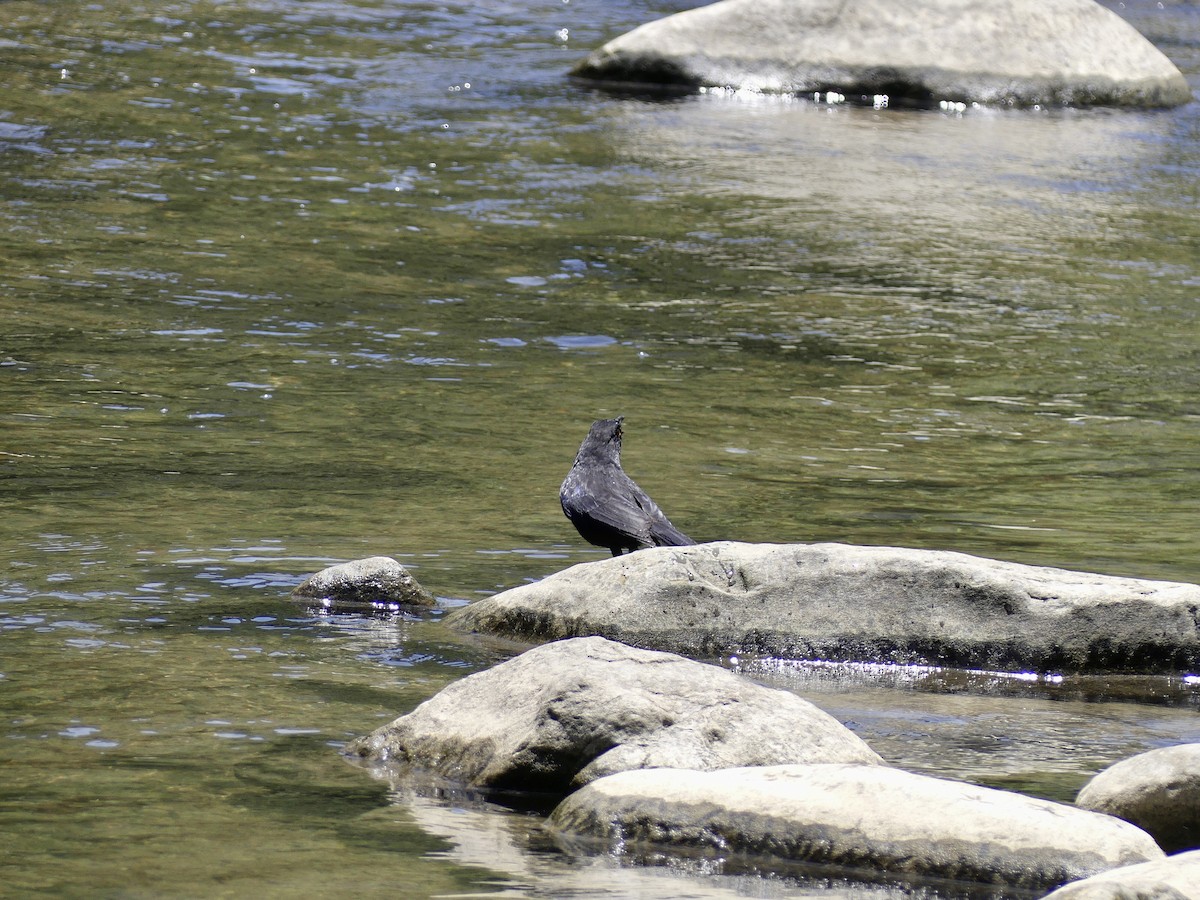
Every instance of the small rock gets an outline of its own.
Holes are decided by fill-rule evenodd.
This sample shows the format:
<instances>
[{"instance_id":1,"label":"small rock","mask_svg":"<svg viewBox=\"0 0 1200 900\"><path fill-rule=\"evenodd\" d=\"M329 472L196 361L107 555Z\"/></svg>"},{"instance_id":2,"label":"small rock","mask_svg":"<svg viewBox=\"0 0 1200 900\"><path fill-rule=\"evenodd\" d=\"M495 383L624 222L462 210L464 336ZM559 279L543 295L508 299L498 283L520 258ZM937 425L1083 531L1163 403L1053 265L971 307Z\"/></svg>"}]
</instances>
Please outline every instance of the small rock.
<instances>
[{"instance_id":1,"label":"small rock","mask_svg":"<svg viewBox=\"0 0 1200 900\"><path fill-rule=\"evenodd\" d=\"M406 568L390 557L378 556L331 566L315 574L293 590L292 599L311 601L315 600L326 601L334 605L362 605L399 604L428 607L436 604L433 596L426 592Z\"/></svg>"},{"instance_id":2,"label":"small rock","mask_svg":"<svg viewBox=\"0 0 1200 900\"><path fill-rule=\"evenodd\" d=\"M1200 900L1200 850L1169 857L1165 859L1116 869L1079 881L1068 884L1048 895L1044 900Z\"/></svg>"},{"instance_id":3,"label":"small rock","mask_svg":"<svg viewBox=\"0 0 1200 900\"><path fill-rule=\"evenodd\" d=\"M577 834L600 839L611 849L632 852L641 844L771 856L783 859L878 870L903 876L930 876L1043 890L1120 866L1163 858L1150 836L1122 820L1018 794L905 772L887 767L828 764L741 768L704 772L662 768L625 772L595 781L564 799L549 817L568 845Z\"/></svg>"},{"instance_id":4,"label":"small rock","mask_svg":"<svg viewBox=\"0 0 1200 900\"><path fill-rule=\"evenodd\" d=\"M1200 744L1192 743L1149 751L1118 762L1094 776L1081 790L1075 804L1083 808L1112 815L1133 823L1151 834L1167 852L1200 848Z\"/></svg>"},{"instance_id":5,"label":"small rock","mask_svg":"<svg viewBox=\"0 0 1200 900\"><path fill-rule=\"evenodd\" d=\"M826 713L790 692L758 685L727 670L665 653L637 649L594 636L547 644L452 684L416 709L348 746L349 755L423 769L472 786L560 793L611 773L637 768L671 766L704 769L789 762L881 762L878 756L858 737Z\"/></svg>"}]
</instances>

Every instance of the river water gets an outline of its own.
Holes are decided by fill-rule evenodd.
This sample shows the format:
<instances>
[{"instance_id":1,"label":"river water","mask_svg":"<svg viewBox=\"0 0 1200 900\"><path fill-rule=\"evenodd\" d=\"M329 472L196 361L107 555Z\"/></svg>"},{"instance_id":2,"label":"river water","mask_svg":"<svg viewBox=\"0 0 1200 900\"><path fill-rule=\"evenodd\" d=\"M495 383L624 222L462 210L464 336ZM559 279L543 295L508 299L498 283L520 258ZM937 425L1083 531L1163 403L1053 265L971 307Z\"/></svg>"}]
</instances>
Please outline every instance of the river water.
<instances>
[{"instance_id":1,"label":"river water","mask_svg":"<svg viewBox=\"0 0 1200 900\"><path fill-rule=\"evenodd\" d=\"M713 860L646 868L560 854L539 835L536 817L465 799L395 792L340 759L337 748L505 653L442 628L439 616L320 615L287 602L292 586L327 563L385 553L400 559L449 607L604 554L581 543L557 507L556 488L592 418L626 414L625 467L695 539L851 542L951 549L1031 563L1175 580L1200 581L1200 103L1169 111L886 111L753 96L615 97L564 77L587 51L636 24L692 5L668 0L91 2L10 0L0 6L0 534L0 884L16 895L534 897L898 896L905 890L859 888L830 873L758 875ZM793 688L838 715L896 765L1068 799L1095 770L1133 752L1200 737L1196 686L1190 678L1115 681L805 666L783 660L744 660L747 674ZM1200 83L1200 6L1132 0L1118 9Z\"/></svg>"}]
</instances>

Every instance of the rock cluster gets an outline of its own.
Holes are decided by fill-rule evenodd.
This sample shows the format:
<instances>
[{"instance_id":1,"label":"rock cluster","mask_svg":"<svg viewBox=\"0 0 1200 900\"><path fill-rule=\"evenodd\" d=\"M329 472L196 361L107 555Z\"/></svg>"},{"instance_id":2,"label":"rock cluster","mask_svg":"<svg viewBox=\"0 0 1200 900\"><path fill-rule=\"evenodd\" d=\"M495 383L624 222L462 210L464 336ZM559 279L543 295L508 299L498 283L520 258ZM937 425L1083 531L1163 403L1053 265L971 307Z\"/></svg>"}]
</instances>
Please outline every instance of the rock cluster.
<instances>
[{"instance_id":1,"label":"rock cluster","mask_svg":"<svg viewBox=\"0 0 1200 900\"><path fill-rule=\"evenodd\" d=\"M1171 671L1200 663L1200 587L1017 565L954 553L838 545L717 544L658 549L586 564L474 603L450 616L458 627L548 643L450 685L417 708L347 747L348 754L394 782L425 772L471 788L549 795L557 805L546 824L567 851L598 847L633 856L714 854L869 871L875 879L935 878L1006 885L1023 892L1058 890L1055 900L1200 900L1197 852L1166 858L1162 849L1196 848L1200 784L1200 744L1153 751L1101 772L1072 806L890 768L852 731L796 694L754 683L726 669L650 648L680 649L694 655L757 652L801 658L886 660L1098 670Z\"/></svg>"},{"instance_id":2,"label":"rock cluster","mask_svg":"<svg viewBox=\"0 0 1200 900\"><path fill-rule=\"evenodd\" d=\"M583 841L623 853L648 848L731 853L872 870L902 878L925 876L1006 884L1025 889L1046 889L1120 867L1161 860L1164 855L1147 832L1115 817L1007 792L887 768L864 742L831 717L791 693L758 685L720 667L592 637L552 642L452 684L412 712L352 743L346 751L391 779L427 772L470 786L564 797L549 818L550 830L570 850Z\"/></svg>"},{"instance_id":3,"label":"rock cluster","mask_svg":"<svg viewBox=\"0 0 1200 900\"><path fill-rule=\"evenodd\" d=\"M548 644L452 684L417 709L351 744L347 752L381 762L410 764L472 786L532 792L563 792L614 772L668 766L702 770L781 763L849 762L873 765L881 760L863 741L829 715L790 692L757 685L729 671L670 654L641 650L596 637Z\"/></svg>"}]
</instances>

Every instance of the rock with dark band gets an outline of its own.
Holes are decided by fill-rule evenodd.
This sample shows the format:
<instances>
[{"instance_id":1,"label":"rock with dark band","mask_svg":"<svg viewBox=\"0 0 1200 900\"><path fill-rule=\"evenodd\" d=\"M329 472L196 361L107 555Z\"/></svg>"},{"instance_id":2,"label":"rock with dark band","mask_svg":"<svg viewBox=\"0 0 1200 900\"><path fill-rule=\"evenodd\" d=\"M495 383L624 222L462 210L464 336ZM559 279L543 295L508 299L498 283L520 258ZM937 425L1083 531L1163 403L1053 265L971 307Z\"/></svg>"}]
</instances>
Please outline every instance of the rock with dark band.
<instances>
[{"instance_id":1,"label":"rock with dark band","mask_svg":"<svg viewBox=\"0 0 1200 900\"><path fill-rule=\"evenodd\" d=\"M536 641L595 634L634 645L700 657L740 654L803 659L926 664L1019 671L1171 673L1194 671L1200 664L1200 585L1100 575L999 561L954 552L831 544L757 544L720 542L687 547L646 549L634 554L576 565L533 583L507 590L455 611L446 621L461 629Z\"/></svg>"},{"instance_id":2,"label":"rock with dark band","mask_svg":"<svg viewBox=\"0 0 1200 900\"><path fill-rule=\"evenodd\" d=\"M1163 107L1186 104L1193 98L1186 80L1174 64L1120 16L1092 0L914 0L725 0L647 23L603 45L572 70L576 76L602 82L729 88L808 95L831 92L869 102L877 95L925 104L949 101L986 104Z\"/></svg>"}]
</instances>

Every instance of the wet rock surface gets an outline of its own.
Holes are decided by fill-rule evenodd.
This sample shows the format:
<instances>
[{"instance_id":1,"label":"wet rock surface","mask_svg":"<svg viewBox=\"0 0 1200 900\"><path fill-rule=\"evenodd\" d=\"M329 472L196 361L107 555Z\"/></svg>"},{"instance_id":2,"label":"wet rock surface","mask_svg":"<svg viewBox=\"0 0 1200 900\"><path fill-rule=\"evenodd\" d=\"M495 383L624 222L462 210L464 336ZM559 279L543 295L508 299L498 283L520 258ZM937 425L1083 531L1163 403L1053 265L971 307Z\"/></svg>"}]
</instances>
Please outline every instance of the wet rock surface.
<instances>
[{"instance_id":1,"label":"wet rock surface","mask_svg":"<svg viewBox=\"0 0 1200 900\"><path fill-rule=\"evenodd\" d=\"M724 87L803 94L834 91L869 98L878 94L923 102L943 100L1016 105L1053 104L1167 107L1189 102L1192 95L1182 74L1162 53L1120 17L1091 0L1069 0L1048 4L1035 0L928 0L900 5L883 0L726 0L646 24L605 44L574 68L573 75L602 81Z\"/></svg>"},{"instance_id":2,"label":"wet rock surface","mask_svg":"<svg viewBox=\"0 0 1200 900\"><path fill-rule=\"evenodd\" d=\"M536 582L496 594L451 614L446 621L459 629L539 641L594 634L640 646L707 658L732 653L789 658L925 664L1017 671L1168 673L1188 671L1200 664L1200 585L1116 577L998 561L953 552L828 544L754 544L720 542L682 548L654 548L619 557L577 565Z\"/></svg>"},{"instance_id":3,"label":"wet rock surface","mask_svg":"<svg viewBox=\"0 0 1200 900\"><path fill-rule=\"evenodd\" d=\"M675 769L629 771L598 780L567 797L552 813L549 825L568 836L590 836L614 850L637 843L758 854L888 872L1046 889L1114 868L1163 858L1162 852L1146 832L1118 819L1012 793L904 772L881 766L806 765L732 769L709 773Z\"/></svg>"},{"instance_id":4,"label":"wet rock surface","mask_svg":"<svg viewBox=\"0 0 1200 900\"><path fill-rule=\"evenodd\" d=\"M1137 825L1153 835L1160 845L1169 852L1200 848L1200 744L1193 743L1149 751L1118 762L1096 775L1079 793L1076 803L1079 807L1116 816Z\"/></svg>"},{"instance_id":5,"label":"wet rock surface","mask_svg":"<svg viewBox=\"0 0 1200 900\"><path fill-rule=\"evenodd\" d=\"M879 762L879 758L865 743L832 717L790 692L761 686L721 668L663 653L636 649L599 638L581 638L540 646L497 666L455 682L407 715L352 743L346 750L351 756L429 771L468 785L520 791L561 793L599 777L629 769L668 766L708 769L790 762Z\"/></svg>"},{"instance_id":6,"label":"wet rock surface","mask_svg":"<svg viewBox=\"0 0 1200 900\"><path fill-rule=\"evenodd\" d=\"M1169 857L1162 860L1120 868L1068 884L1048 895L1044 900L1200 900L1200 850Z\"/></svg>"},{"instance_id":7,"label":"wet rock surface","mask_svg":"<svg viewBox=\"0 0 1200 900\"><path fill-rule=\"evenodd\" d=\"M293 590L291 597L296 600L326 602L334 606L363 606L396 604L429 607L437 602L416 580L404 566L390 557L377 556L331 566L316 573Z\"/></svg>"}]
</instances>

